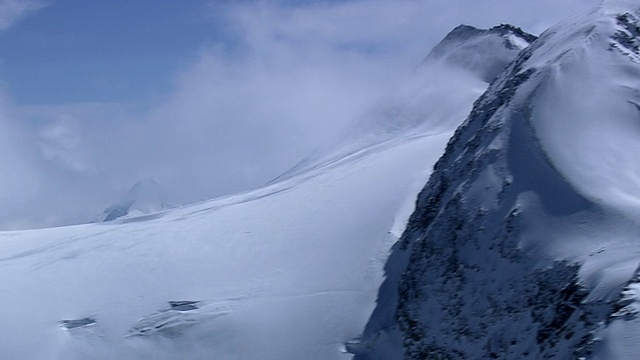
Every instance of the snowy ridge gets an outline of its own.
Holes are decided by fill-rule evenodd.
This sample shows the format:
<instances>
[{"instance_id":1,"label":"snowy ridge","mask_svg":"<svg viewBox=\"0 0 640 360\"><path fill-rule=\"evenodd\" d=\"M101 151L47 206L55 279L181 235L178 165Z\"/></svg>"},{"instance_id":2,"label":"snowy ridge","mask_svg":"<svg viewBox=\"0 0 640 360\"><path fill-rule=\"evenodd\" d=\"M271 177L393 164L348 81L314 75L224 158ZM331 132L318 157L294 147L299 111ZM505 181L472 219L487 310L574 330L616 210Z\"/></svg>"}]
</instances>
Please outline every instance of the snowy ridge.
<instances>
[{"instance_id":1,"label":"snowy ridge","mask_svg":"<svg viewBox=\"0 0 640 360\"><path fill-rule=\"evenodd\" d=\"M640 323L636 316L638 306L637 275L640 262L640 228L638 198L640 191L640 135L638 97L640 85L640 64L636 61L638 37L638 4L630 1L610 1L583 17L571 18L550 29L520 55L477 102L465 123L457 130L420 196L407 228L386 265L387 278L380 290L379 302L361 338L351 341L349 348L360 359L458 359L481 358L510 359L579 358L602 359L634 359L640 351Z\"/></svg>"}]
</instances>

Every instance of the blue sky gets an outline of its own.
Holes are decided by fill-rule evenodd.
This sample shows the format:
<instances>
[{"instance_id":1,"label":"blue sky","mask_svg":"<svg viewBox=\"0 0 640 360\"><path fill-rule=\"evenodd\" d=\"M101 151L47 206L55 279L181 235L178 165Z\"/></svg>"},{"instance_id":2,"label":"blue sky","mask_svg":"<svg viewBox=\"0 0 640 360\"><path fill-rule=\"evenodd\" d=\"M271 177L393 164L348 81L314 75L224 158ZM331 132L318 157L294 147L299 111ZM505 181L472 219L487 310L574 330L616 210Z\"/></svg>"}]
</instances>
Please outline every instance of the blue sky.
<instances>
[{"instance_id":1,"label":"blue sky","mask_svg":"<svg viewBox=\"0 0 640 360\"><path fill-rule=\"evenodd\" d=\"M337 8L348 3L356 4L363 9L370 3L372 8L382 8L379 1L324 0L250 1L202 0L164 1L142 0L131 1L75 0L49 0L35 3L42 4L39 10L34 11L0 35L0 76L13 100L19 104L61 104L91 102L124 103L147 101L171 90L175 74L189 66L203 48L218 45L232 47L243 42L233 28L235 19L228 17L233 8L272 7L285 11L314 8ZM465 1L453 1L446 5L451 11L444 15L451 21L443 21L435 12L431 15L434 19L424 18L425 26L414 26L415 30L421 29L434 31L428 22L442 23L467 22L473 23L474 13L463 8ZM514 20L513 13L532 6L516 1L505 7L506 1L484 1L496 14L505 13L505 21ZM422 6L425 15L429 15L428 8L439 9L447 2L433 1L396 1L400 8L411 2L416 7ZM522 26L537 27L535 15L521 15L525 20ZM425 41L420 51L426 52L435 40L424 33ZM363 42L359 44L353 43L371 51L387 51ZM493 20L478 14L479 24ZM565 7L570 7L577 1L565 1ZM560 16L537 16L555 20ZM545 5L534 7L537 13ZM556 7L563 9L562 0Z\"/></svg>"},{"instance_id":2,"label":"blue sky","mask_svg":"<svg viewBox=\"0 0 640 360\"><path fill-rule=\"evenodd\" d=\"M196 56L198 49L208 42L223 40L222 26L216 26L213 16L206 14L209 10L205 1L162 1L140 0L132 1L64 0L52 1L42 9L30 15L0 36L1 61L0 76L8 85L8 91L19 104L46 104L84 102L123 102L140 101L170 88L170 76Z\"/></svg>"},{"instance_id":3,"label":"blue sky","mask_svg":"<svg viewBox=\"0 0 640 360\"><path fill-rule=\"evenodd\" d=\"M393 100L419 62L451 29L462 23L483 27L509 22L536 34L566 16L592 8L600 0L331 0L236 0L0 0L0 173L7 175L0 177L0 229L57 225L84 221L119 199L135 181L153 178L165 186L173 203L184 204L259 187L288 169L319 147L324 147L360 118Z\"/></svg>"},{"instance_id":4,"label":"blue sky","mask_svg":"<svg viewBox=\"0 0 640 360\"><path fill-rule=\"evenodd\" d=\"M232 25L225 12L235 3L246 7L251 1L212 1L200 0L164 1L142 0L131 1L119 0L110 1L102 0L52 0L40 2L43 6L0 35L1 59L0 76L7 85L13 100L19 104L59 104L89 102L134 102L145 101L171 90L173 75L193 62L203 47L223 45L230 49L242 43L229 29ZM326 1L296 0L279 2L280 6L290 9L318 4L337 4L340 0Z\"/></svg>"}]
</instances>

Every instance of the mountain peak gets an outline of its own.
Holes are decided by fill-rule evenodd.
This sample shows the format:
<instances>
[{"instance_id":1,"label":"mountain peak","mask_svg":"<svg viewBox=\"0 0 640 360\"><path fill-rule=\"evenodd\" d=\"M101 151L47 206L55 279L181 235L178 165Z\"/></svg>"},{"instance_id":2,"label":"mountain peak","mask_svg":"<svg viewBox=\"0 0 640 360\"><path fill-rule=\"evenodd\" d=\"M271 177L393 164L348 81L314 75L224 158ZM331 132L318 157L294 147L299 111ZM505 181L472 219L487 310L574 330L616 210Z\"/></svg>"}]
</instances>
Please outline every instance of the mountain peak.
<instances>
[{"instance_id":1,"label":"mountain peak","mask_svg":"<svg viewBox=\"0 0 640 360\"><path fill-rule=\"evenodd\" d=\"M163 187L155 178L148 178L136 182L120 200L107 208L103 211L104 215L103 221L108 222L126 216L132 216L146 214L166 210L175 207L166 200L167 196Z\"/></svg>"},{"instance_id":2,"label":"mountain peak","mask_svg":"<svg viewBox=\"0 0 640 360\"><path fill-rule=\"evenodd\" d=\"M462 41L467 40L476 36L488 34L488 33L495 34L502 36L509 35L515 35L531 43L538 38L534 35L530 34L526 32L519 27L507 23L503 23L487 29L477 28L467 24L461 24L457 26L446 35L443 41L452 40Z\"/></svg>"},{"instance_id":3,"label":"mountain peak","mask_svg":"<svg viewBox=\"0 0 640 360\"><path fill-rule=\"evenodd\" d=\"M493 27L489 29L489 33L494 33L498 34L502 36L513 35L517 36L531 44L533 42L538 38L536 36L531 34L524 31L519 27L510 24L504 23Z\"/></svg>"},{"instance_id":4,"label":"mountain peak","mask_svg":"<svg viewBox=\"0 0 640 360\"><path fill-rule=\"evenodd\" d=\"M501 24L489 29L480 29L469 25L461 24L448 33L440 43L436 45L426 58L424 62L441 62L449 66L458 67L473 73L489 84L515 57L521 50L527 47L536 40L536 36L525 32L521 29L509 24Z\"/></svg>"},{"instance_id":5,"label":"mountain peak","mask_svg":"<svg viewBox=\"0 0 640 360\"><path fill-rule=\"evenodd\" d=\"M463 41L471 38L478 35L482 34L485 30L477 28L473 26L465 24L460 24L448 33L440 43L450 40L454 39L458 41Z\"/></svg>"}]
</instances>

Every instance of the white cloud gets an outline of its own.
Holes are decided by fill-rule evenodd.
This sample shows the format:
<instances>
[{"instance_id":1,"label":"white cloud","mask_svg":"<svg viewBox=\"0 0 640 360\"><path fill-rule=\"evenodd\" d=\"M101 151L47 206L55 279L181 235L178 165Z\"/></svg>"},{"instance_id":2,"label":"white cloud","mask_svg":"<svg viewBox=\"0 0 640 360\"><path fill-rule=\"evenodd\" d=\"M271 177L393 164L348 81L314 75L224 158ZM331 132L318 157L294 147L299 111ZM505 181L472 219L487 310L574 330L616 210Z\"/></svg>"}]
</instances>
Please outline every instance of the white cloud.
<instances>
[{"instance_id":1,"label":"white cloud","mask_svg":"<svg viewBox=\"0 0 640 360\"><path fill-rule=\"evenodd\" d=\"M389 94L393 88L404 82L411 70L448 31L460 23L469 23L488 27L504 22L514 22L528 29L546 21L549 25L579 7L576 1L542 1L534 4L501 0L482 1L359 0L334 3L325 2L302 5L268 2L215 3L213 14L215 21L224 21L236 40L235 44L204 49L192 67L179 75L175 92L166 103L153 111L148 120L154 127L154 140L162 139L163 148L155 148L145 162L156 178L170 178L205 197L258 186L279 174L337 134ZM581 1L581 7L589 8L588 1ZM159 155L164 161L159 163L153 158Z\"/></svg>"},{"instance_id":2,"label":"white cloud","mask_svg":"<svg viewBox=\"0 0 640 360\"><path fill-rule=\"evenodd\" d=\"M12 224L49 225L88 219L115 200L136 180L152 177L165 184L173 197L169 201L184 203L257 187L267 182L337 135L405 82L412 69L447 32L462 22L486 28L506 21L535 32L576 11L583 11L595 4L597 0L541 0L536 2L501 0L468 1L458 0L358 0L291 5L281 2L214 2L211 8L212 27L224 27L230 38L226 43L204 47L192 64L176 74L174 91L159 99L148 109L112 104L82 104L21 109L21 115L11 120L29 118L30 131L8 129L6 133L21 133L25 144L4 145L4 172L23 167L22 174L0 184L7 189L19 189L15 178L31 179L33 191L0 191L12 197L12 204L21 204L19 212L6 207L0 210L0 228L11 218ZM24 14L43 4L23 1L0 1L0 30L11 12Z\"/></svg>"},{"instance_id":3,"label":"white cloud","mask_svg":"<svg viewBox=\"0 0 640 360\"><path fill-rule=\"evenodd\" d=\"M26 16L47 6L46 2L35 0L0 0L0 31L5 30Z\"/></svg>"}]
</instances>

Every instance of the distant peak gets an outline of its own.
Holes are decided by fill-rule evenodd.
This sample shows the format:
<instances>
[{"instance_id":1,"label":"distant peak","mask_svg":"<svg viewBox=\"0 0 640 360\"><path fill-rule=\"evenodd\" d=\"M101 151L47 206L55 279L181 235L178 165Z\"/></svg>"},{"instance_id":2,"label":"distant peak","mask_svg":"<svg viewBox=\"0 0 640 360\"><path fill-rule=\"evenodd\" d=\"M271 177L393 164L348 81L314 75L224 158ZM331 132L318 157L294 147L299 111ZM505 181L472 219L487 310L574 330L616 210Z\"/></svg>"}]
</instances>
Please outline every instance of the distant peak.
<instances>
[{"instance_id":1,"label":"distant peak","mask_svg":"<svg viewBox=\"0 0 640 360\"><path fill-rule=\"evenodd\" d=\"M166 191L160 182L153 178L145 178L134 183L126 194L117 202L105 209L103 212L105 216L103 221L109 221L129 215L134 209L136 213L145 214L162 211L176 206L167 201L167 196Z\"/></svg>"},{"instance_id":2,"label":"distant peak","mask_svg":"<svg viewBox=\"0 0 640 360\"><path fill-rule=\"evenodd\" d=\"M133 186L129 189L128 194L136 196L140 195L142 192L159 191L162 187L160 183L154 178L150 177L151 178L146 178L135 182Z\"/></svg>"}]
</instances>

